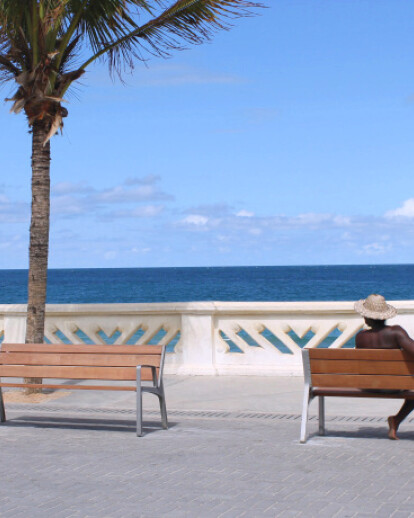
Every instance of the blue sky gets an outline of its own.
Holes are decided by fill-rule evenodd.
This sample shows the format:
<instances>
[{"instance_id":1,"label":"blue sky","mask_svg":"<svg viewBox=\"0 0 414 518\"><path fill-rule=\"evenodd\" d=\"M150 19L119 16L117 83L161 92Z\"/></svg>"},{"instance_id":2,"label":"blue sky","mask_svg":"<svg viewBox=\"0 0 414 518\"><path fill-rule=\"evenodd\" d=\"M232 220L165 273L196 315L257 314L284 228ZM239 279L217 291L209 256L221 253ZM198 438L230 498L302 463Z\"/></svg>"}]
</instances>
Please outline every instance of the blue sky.
<instances>
[{"instance_id":1,"label":"blue sky","mask_svg":"<svg viewBox=\"0 0 414 518\"><path fill-rule=\"evenodd\" d=\"M68 98L69 115L62 135L52 139L52 207L50 267L108 267L411 263L414 259L414 4L411 0L267 0L268 7L258 17L238 20L231 31L217 34L213 42L178 53L168 60L151 59L146 66L137 62L133 75L125 75L126 86L109 78L104 63L91 68ZM30 138L24 117L8 114L9 103L0 104L1 157L0 202L0 268L27 268L30 197ZM3 99L11 93L10 87L2 87Z\"/></svg>"}]
</instances>

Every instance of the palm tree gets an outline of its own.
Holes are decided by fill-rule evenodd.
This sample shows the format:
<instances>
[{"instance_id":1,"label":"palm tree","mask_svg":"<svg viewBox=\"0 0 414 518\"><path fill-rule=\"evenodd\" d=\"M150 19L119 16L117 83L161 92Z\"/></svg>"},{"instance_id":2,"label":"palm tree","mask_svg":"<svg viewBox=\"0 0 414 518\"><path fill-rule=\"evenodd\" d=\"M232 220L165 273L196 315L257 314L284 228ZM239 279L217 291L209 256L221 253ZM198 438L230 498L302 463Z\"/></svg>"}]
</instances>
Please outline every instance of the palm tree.
<instances>
[{"instance_id":1,"label":"palm tree","mask_svg":"<svg viewBox=\"0 0 414 518\"><path fill-rule=\"evenodd\" d=\"M246 0L176 0L166 7L167 0L0 0L0 80L17 82L17 90L11 98L13 113L25 112L32 135L32 205L30 235L26 343L42 343L44 338L49 232L50 194L50 139L63 125L63 120L69 113L62 104L67 89L84 74L86 68L99 59L107 60L111 72L121 73L124 67L132 69L135 61L143 61L152 56L168 57L172 51L182 49L188 44L199 44L210 39L218 30L231 28L230 19L251 15L251 9L263 5ZM90 56L82 63L78 57L81 56ZM143 25L139 23L141 19L148 19Z\"/></svg>"}]
</instances>

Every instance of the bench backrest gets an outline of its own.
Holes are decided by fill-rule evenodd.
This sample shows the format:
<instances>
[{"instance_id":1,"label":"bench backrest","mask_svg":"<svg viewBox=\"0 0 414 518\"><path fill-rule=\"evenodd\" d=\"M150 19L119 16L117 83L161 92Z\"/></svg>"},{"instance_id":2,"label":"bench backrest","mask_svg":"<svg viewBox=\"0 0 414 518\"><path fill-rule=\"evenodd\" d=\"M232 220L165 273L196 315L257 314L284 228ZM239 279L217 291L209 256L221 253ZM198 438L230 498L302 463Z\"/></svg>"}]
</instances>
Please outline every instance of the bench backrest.
<instances>
[{"instance_id":1,"label":"bench backrest","mask_svg":"<svg viewBox=\"0 0 414 518\"><path fill-rule=\"evenodd\" d=\"M414 356L399 350L390 349L386 350L362 349L308 349L303 351L304 355L304 366L306 372L306 362L309 362L312 387L334 388L387 389L414 390Z\"/></svg>"},{"instance_id":2,"label":"bench backrest","mask_svg":"<svg viewBox=\"0 0 414 518\"><path fill-rule=\"evenodd\" d=\"M130 381L136 381L136 367L140 365L152 366L156 368L158 382L162 374L165 351L165 346L155 345L73 345L51 344L5 344L1 345L0 356L0 377L52 378L61 379L84 379ZM143 368L141 375L144 381L153 381L151 368Z\"/></svg>"}]
</instances>

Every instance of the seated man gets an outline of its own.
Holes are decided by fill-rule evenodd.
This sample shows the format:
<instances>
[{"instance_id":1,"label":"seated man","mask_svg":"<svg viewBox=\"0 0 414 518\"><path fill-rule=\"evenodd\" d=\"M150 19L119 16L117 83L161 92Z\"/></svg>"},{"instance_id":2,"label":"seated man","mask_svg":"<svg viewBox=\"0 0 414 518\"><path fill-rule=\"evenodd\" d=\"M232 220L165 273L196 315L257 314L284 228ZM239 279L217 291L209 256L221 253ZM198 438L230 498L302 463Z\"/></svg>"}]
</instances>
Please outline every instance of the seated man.
<instances>
[{"instance_id":1,"label":"seated man","mask_svg":"<svg viewBox=\"0 0 414 518\"><path fill-rule=\"evenodd\" d=\"M398 311L392 306L387 304L383 296L376 294L372 294L364 300L361 300L355 303L355 310L363 316L370 329L360 331L356 336L355 342L356 348L375 349L403 349L414 356L414 342L403 328L397 325L393 326L386 325L386 319L394 317ZM390 439L398 439L396 434L400 424L414 409L414 400L405 400L399 412L394 416L388 417L389 431L388 435Z\"/></svg>"}]
</instances>

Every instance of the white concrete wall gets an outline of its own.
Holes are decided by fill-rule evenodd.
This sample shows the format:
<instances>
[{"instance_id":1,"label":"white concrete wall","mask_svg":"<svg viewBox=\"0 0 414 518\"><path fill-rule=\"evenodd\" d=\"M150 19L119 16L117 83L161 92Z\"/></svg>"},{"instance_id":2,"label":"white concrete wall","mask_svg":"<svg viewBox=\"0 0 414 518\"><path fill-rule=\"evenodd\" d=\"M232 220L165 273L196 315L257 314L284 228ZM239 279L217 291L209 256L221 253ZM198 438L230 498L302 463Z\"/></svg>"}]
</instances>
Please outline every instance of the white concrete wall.
<instances>
[{"instance_id":1,"label":"white concrete wall","mask_svg":"<svg viewBox=\"0 0 414 518\"><path fill-rule=\"evenodd\" d=\"M362 328L363 319L353 311L353 302L195 302L190 303L48 305L45 336L52 343L82 343L89 341L95 343L107 343L105 336L116 345L126 343L149 343L161 329L166 333L157 343L168 344L180 332L180 338L173 351L167 355L166 373L175 374L198 375L274 375L283 374L302 375L301 347L315 347L319 346L342 347ZM22 305L0 305L0 339L5 342L24 342L26 306ZM414 338L414 301L392 301L398 310L398 316L389 322L402 325ZM276 341L276 346L267 338L271 333ZM256 345L249 345L252 339ZM140 336L135 335L138 329Z\"/></svg>"}]
</instances>

